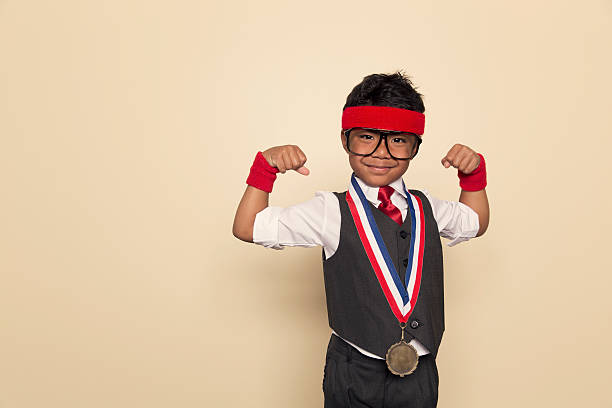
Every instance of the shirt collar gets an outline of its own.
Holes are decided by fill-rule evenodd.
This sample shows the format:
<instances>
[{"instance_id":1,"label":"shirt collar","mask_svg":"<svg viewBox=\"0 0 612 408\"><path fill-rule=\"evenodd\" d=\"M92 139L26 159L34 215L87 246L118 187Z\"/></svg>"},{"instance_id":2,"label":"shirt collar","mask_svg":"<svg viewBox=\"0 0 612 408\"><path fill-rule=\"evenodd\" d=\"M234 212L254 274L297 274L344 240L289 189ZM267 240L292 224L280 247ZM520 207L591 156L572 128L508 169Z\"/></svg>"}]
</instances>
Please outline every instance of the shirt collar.
<instances>
[{"instance_id":1,"label":"shirt collar","mask_svg":"<svg viewBox=\"0 0 612 408\"><path fill-rule=\"evenodd\" d=\"M366 199L376 206L380 203L378 197L379 187L370 186L366 184L359 178L356 175L355 177L364 194ZM402 178L400 177L388 185L403 197L407 199L406 193L403 188Z\"/></svg>"}]
</instances>

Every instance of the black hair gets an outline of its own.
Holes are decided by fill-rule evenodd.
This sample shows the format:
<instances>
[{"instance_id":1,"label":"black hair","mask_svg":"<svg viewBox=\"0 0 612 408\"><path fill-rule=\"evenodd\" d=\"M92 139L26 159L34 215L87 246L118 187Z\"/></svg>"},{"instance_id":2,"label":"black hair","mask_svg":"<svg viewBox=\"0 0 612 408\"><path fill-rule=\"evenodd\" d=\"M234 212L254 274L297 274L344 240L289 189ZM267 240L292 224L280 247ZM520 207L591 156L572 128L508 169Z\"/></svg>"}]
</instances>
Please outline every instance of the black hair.
<instances>
[{"instance_id":1,"label":"black hair","mask_svg":"<svg viewBox=\"0 0 612 408\"><path fill-rule=\"evenodd\" d=\"M416 91L409 78L400 71L390 74L374 74L366 76L359 84L355 86L348 96L343 109L354 106L370 105L379 106L386 106L406 109L424 113L425 109L421 94Z\"/></svg>"}]
</instances>

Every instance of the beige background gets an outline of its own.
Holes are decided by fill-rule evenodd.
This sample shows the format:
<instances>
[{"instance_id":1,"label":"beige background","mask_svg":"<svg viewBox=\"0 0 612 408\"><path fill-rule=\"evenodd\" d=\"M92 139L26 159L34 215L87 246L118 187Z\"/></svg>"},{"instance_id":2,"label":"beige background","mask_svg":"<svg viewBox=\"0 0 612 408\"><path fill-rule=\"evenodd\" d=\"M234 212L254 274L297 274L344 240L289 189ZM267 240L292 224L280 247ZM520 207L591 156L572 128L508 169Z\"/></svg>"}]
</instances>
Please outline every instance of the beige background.
<instances>
[{"instance_id":1,"label":"beige background","mask_svg":"<svg viewBox=\"0 0 612 408\"><path fill-rule=\"evenodd\" d=\"M445 250L446 330L439 355L440 407L612 407L610 386L612 311L609 242L611 197L609 183L612 122L610 112L612 59L610 52L612 5L611 1L419 2L340 2L58 1L0 0L0 407L322 407L321 379L328 336L320 248L272 251L233 239L230 226L254 153L277 144L299 144L307 154L312 175L286 174L276 184L272 205L287 205L311 198L316 190L344 191L351 171L338 140L341 108L350 89L367 74L404 69L425 96L427 120L425 142L404 178L411 188L425 188L439 198L458 200L457 170L443 168L439 161L455 142L466 144L486 155L492 223L484 237Z\"/></svg>"}]
</instances>

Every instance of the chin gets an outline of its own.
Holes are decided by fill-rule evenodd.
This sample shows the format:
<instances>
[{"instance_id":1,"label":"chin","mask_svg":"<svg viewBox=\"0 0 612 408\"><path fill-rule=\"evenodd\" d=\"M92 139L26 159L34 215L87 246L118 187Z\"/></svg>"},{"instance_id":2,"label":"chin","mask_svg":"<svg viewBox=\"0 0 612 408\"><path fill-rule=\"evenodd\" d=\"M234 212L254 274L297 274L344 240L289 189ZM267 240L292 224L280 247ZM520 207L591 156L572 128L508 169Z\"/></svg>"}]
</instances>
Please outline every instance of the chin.
<instances>
[{"instance_id":1,"label":"chin","mask_svg":"<svg viewBox=\"0 0 612 408\"><path fill-rule=\"evenodd\" d=\"M365 174L367 175L360 175L356 173L357 177L359 177L363 182L372 187L378 187L387 185L397 179L399 177L394 177L380 176Z\"/></svg>"}]
</instances>

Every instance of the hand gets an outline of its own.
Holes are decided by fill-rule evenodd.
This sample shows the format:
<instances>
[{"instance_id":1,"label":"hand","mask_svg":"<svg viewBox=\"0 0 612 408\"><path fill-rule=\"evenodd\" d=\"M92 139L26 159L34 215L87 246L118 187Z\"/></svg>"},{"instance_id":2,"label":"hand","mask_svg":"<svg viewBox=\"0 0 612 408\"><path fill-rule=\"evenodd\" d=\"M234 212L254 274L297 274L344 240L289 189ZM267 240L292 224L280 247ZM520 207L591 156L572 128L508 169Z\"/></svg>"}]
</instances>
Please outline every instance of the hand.
<instances>
[{"instance_id":1,"label":"hand","mask_svg":"<svg viewBox=\"0 0 612 408\"><path fill-rule=\"evenodd\" d=\"M480 164L480 158L476 152L467 146L459 144L455 144L441 161L442 165L448 169L451 165L463 173L468 174L472 173Z\"/></svg>"},{"instance_id":2,"label":"hand","mask_svg":"<svg viewBox=\"0 0 612 408\"><path fill-rule=\"evenodd\" d=\"M280 173L284 173L288 170L294 170L303 175L308 175L309 171L304 165L307 159L305 155L299 147L294 145L286 145L282 146L278 146L265 150L262 154L271 166L278 168Z\"/></svg>"}]
</instances>

